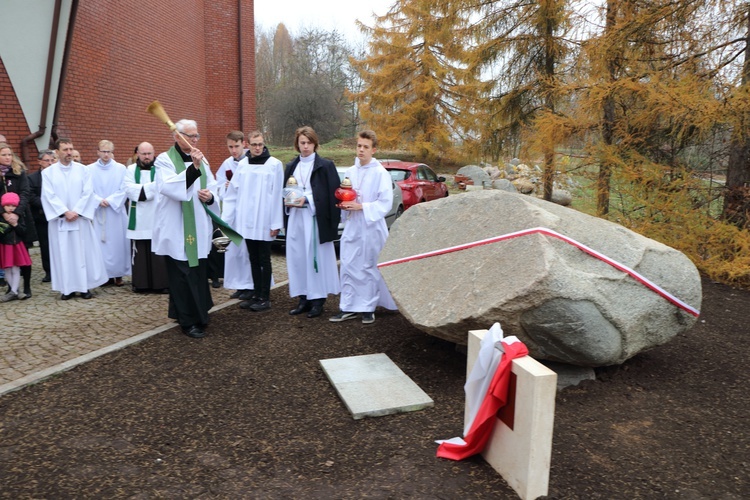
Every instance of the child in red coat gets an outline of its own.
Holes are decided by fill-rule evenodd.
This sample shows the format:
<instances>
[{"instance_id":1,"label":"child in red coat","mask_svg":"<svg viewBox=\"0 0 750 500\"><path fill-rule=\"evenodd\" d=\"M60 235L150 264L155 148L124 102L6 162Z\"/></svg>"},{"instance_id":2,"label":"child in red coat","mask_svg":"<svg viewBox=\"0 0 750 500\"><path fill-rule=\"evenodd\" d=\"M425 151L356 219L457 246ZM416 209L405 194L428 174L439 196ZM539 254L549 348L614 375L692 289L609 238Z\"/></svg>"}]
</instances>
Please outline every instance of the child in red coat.
<instances>
[{"instance_id":1,"label":"child in red coat","mask_svg":"<svg viewBox=\"0 0 750 500\"><path fill-rule=\"evenodd\" d=\"M18 289L20 282L20 266L31 266L31 260L23 241L23 237L27 221L24 221L22 215L14 213L20 201L19 195L13 192L6 192L0 199L0 205L2 209L2 216L0 220L0 266L5 272L5 278L10 288L9 292L4 295L0 296L0 302L7 302L13 300L26 298L22 292L19 297Z\"/></svg>"}]
</instances>

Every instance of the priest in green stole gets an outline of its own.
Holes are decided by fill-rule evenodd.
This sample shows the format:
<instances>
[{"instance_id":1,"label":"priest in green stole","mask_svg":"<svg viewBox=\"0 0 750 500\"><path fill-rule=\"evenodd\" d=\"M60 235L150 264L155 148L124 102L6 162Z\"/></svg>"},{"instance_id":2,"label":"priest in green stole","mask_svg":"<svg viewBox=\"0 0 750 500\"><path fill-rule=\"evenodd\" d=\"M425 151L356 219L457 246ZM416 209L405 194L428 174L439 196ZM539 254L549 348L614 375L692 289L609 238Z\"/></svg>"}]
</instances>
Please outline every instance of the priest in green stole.
<instances>
[{"instance_id":1,"label":"priest in green stole","mask_svg":"<svg viewBox=\"0 0 750 500\"><path fill-rule=\"evenodd\" d=\"M157 218L157 212L158 194L156 182L156 173L154 149L150 143L144 141L136 147L137 162L128 166L124 182L124 187L130 203L126 236L132 243L132 287L134 292L144 292L149 291L164 292L168 291L169 284L164 256L153 253L152 248L152 231Z\"/></svg>"},{"instance_id":2,"label":"priest in green stole","mask_svg":"<svg viewBox=\"0 0 750 500\"><path fill-rule=\"evenodd\" d=\"M217 187L214 176L200 150L196 147L200 138L196 121L183 119L176 123L177 130L189 141L193 148L186 152L187 146L175 133L175 145L166 152L160 154L155 161L158 201L152 237L152 249L156 254L165 256L169 283L169 317L177 321L186 335L195 338L204 338L209 319L208 311L213 305L207 274L207 258L212 245L212 220L204 208L203 203L214 213L219 213L218 198L213 195Z\"/></svg>"}]
</instances>

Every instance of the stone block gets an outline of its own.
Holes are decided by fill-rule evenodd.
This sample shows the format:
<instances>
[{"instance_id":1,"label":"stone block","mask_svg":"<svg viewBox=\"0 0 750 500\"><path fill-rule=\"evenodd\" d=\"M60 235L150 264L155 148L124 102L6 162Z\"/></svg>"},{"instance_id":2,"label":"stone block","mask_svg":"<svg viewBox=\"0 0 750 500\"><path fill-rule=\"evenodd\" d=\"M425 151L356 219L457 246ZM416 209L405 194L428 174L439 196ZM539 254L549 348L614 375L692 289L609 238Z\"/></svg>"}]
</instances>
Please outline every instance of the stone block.
<instances>
[{"instance_id":1,"label":"stone block","mask_svg":"<svg viewBox=\"0 0 750 500\"><path fill-rule=\"evenodd\" d=\"M501 411L501 418L497 419L493 432L482 454L485 459L524 500L535 499L548 493L549 477L552 443L557 374L529 356L513 360L511 371L512 373L511 385L515 379L515 389L511 388L514 398ZM481 341L488 330L469 331L467 366L467 379L473 367L479 352ZM513 415L502 416L504 410L509 407L513 408Z\"/></svg>"}]
</instances>

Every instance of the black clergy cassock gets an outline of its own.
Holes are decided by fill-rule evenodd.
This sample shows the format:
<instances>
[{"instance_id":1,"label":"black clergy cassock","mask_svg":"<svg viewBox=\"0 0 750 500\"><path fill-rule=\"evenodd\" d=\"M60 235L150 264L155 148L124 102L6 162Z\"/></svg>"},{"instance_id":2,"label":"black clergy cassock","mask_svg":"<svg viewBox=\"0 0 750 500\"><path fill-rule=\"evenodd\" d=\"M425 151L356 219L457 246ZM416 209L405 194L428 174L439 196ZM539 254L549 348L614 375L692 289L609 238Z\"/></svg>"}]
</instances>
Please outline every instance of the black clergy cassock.
<instances>
[{"instance_id":1,"label":"black clergy cassock","mask_svg":"<svg viewBox=\"0 0 750 500\"><path fill-rule=\"evenodd\" d=\"M205 327L209 321L208 311L214 306L207 277L207 259L199 259L199 266L190 268L187 261L176 260L166 255L166 262L170 293L168 317L177 320L181 327L187 329L194 325Z\"/></svg>"}]
</instances>

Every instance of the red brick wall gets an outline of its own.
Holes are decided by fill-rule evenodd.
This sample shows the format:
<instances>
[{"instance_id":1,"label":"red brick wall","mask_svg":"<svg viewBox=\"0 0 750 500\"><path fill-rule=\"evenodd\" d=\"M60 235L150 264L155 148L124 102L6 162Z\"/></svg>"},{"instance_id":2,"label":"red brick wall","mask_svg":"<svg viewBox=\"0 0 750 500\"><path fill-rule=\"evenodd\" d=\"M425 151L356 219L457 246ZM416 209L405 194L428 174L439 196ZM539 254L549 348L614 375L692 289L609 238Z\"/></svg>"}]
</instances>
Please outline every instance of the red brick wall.
<instances>
[{"instance_id":1,"label":"red brick wall","mask_svg":"<svg viewBox=\"0 0 750 500\"><path fill-rule=\"evenodd\" d=\"M254 116L254 59L246 55L254 53L253 0L106 0L80 0L72 42L72 48L58 116L58 136L69 135L87 163L95 161L98 140L109 139L115 143L117 160L124 163L140 141L150 141L159 153L172 145L172 138L166 126L144 111L151 101L159 100L173 121L183 118L196 119L202 137L199 144L215 171L228 155L224 137L229 130L240 128L240 83L238 21L238 5L242 4L243 87L244 125L246 133L253 125L247 119Z\"/></svg>"},{"instance_id":2,"label":"red brick wall","mask_svg":"<svg viewBox=\"0 0 750 500\"><path fill-rule=\"evenodd\" d=\"M251 0L247 2L243 2L241 9L242 19L242 29L243 35L241 39L241 47L243 63L242 99L243 105L243 123L246 134L257 128L256 111L255 43L254 32L254 2Z\"/></svg>"},{"instance_id":3,"label":"red brick wall","mask_svg":"<svg viewBox=\"0 0 750 500\"><path fill-rule=\"evenodd\" d=\"M16 95L15 91L7 74L2 60L0 60L0 134L5 135L9 144L16 154L21 158L21 140L32 133L29 129ZM37 151L35 143L31 141L28 149L31 160L28 166L31 170L36 168L36 161Z\"/></svg>"}]
</instances>

